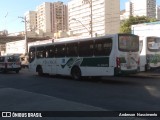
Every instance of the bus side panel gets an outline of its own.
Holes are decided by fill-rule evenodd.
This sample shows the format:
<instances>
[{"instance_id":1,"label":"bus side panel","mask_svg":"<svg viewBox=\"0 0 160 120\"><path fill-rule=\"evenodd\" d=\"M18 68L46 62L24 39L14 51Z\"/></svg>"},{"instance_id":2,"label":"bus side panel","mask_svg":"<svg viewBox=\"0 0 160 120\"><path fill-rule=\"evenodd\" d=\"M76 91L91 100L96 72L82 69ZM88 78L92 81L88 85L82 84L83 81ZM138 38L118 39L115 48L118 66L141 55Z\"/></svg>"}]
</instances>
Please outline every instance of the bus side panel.
<instances>
[{"instance_id":1,"label":"bus side panel","mask_svg":"<svg viewBox=\"0 0 160 120\"><path fill-rule=\"evenodd\" d=\"M33 59L35 60L30 63L29 64L29 71L33 73L36 73L36 69L37 65L36 63L36 59Z\"/></svg>"},{"instance_id":2,"label":"bus side panel","mask_svg":"<svg viewBox=\"0 0 160 120\"><path fill-rule=\"evenodd\" d=\"M140 39L139 49L140 55L140 61L139 65L140 67L140 71L145 71L145 65L147 64L146 57L146 47L147 49L146 43L146 39L147 38L143 37L141 38Z\"/></svg>"},{"instance_id":3,"label":"bus side panel","mask_svg":"<svg viewBox=\"0 0 160 120\"><path fill-rule=\"evenodd\" d=\"M67 75L70 75L70 71L73 65L76 58L67 58L63 57L65 58L56 58L56 64L57 74L65 75L69 76Z\"/></svg>"},{"instance_id":4,"label":"bus side panel","mask_svg":"<svg viewBox=\"0 0 160 120\"><path fill-rule=\"evenodd\" d=\"M80 66L82 72L82 76L105 76L109 75L109 76L113 75L113 71L114 67L112 66L110 62L111 62L110 57L108 56L104 57L93 57L83 58L83 60Z\"/></svg>"},{"instance_id":5,"label":"bus side panel","mask_svg":"<svg viewBox=\"0 0 160 120\"><path fill-rule=\"evenodd\" d=\"M55 74L56 74L56 69L55 65L56 67L55 58L44 58L43 63L43 69L44 73Z\"/></svg>"}]
</instances>

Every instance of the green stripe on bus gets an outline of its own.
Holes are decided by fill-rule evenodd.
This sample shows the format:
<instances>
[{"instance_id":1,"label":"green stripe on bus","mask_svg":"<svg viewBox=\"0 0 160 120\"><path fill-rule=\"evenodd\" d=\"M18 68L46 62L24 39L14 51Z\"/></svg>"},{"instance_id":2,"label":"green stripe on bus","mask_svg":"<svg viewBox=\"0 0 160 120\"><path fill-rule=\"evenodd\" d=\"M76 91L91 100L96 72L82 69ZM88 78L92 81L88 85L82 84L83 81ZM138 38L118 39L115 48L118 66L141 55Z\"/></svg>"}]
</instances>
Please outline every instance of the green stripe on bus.
<instances>
[{"instance_id":1,"label":"green stripe on bus","mask_svg":"<svg viewBox=\"0 0 160 120\"><path fill-rule=\"evenodd\" d=\"M97 57L93 58L83 58L83 60L80 66L84 66L93 67L109 67L109 57Z\"/></svg>"}]
</instances>

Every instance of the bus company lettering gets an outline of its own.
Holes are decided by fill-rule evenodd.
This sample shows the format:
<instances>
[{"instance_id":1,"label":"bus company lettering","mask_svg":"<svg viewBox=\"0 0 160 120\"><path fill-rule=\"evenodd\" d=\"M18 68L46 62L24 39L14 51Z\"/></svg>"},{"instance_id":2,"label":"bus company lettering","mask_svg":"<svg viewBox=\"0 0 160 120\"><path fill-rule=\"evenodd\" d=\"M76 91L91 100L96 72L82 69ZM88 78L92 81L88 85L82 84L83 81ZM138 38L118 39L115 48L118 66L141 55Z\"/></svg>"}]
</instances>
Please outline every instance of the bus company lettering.
<instances>
[{"instance_id":1,"label":"bus company lettering","mask_svg":"<svg viewBox=\"0 0 160 120\"><path fill-rule=\"evenodd\" d=\"M43 63L46 64L55 64L55 61L51 60L44 60Z\"/></svg>"},{"instance_id":2,"label":"bus company lettering","mask_svg":"<svg viewBox=\"0 0 160 120\"><path fill-rule=\"evenodd\" d=\"M110 65L107 64L98 64L97 67L106 67Z\"/></svg>"},{"instance_id":3,"label":"bus company lettering","mask_svg":"<svg viewBox=\"0 0 160 120\"><path fill-rule=\"evenodd\" d=\"M41 113L19 113L13 112L12 115L12 117L42 117Z\"/></svg>"}]
</instances>

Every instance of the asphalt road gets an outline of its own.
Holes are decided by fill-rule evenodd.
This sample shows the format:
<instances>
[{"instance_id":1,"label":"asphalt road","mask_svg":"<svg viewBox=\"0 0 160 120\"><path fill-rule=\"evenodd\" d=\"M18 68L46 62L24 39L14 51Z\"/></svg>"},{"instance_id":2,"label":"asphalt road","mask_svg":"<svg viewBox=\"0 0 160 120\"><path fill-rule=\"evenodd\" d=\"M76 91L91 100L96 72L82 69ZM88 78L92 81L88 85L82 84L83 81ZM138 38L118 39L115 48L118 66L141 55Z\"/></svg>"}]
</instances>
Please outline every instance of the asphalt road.
<instances>
[{"instance_id":1,"label":"asphalt road","mask_svg":"<svg viewBox=\"0 0 160 120\"><path fill-rule=\"evenodd\" d=\"M36 74L28 72L28 69L24 69L18 74L11 72L4 74L0 73L0 111L6 111L10 110L15 111L29 111L33 110L38 111L101 111L105 110L110 111L160 111L160 79L159 74L146 73L125 77L105 77L101 79L94 80L90 79L91 80L75 81L68 77L56 76L45 76L41 77Z\"/></svg>"}]
</instances>

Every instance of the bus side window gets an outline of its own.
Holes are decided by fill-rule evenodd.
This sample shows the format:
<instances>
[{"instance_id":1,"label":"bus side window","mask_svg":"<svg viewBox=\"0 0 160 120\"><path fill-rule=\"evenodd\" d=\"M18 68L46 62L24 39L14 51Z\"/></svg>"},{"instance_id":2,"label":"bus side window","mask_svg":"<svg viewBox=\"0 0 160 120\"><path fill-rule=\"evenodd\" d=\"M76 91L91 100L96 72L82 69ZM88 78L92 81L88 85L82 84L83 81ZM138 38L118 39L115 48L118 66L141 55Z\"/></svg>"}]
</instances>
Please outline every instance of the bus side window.
<instances>
[{"instance_id":1,"label":"bus side window","mask_svg":"<svg viewBox=\"0 0 160 120\"><path fill-rule=\"evenodd\" d=\"M95 46L94 55L97 56L109 56L111 52L112 48L112 39L111 38L107 38L107 39L100 40L96 40L95 42Z\"/></svg>"},{"instance_id":2,"label":"bus side window","mask_svg":"<svg viewBox=\"0 0 160 120\"><path fill-rule=\"evenodd\" d=\"M66 56L69 57L77 57L78 55L78 42L74 43L68 43L66 46Z\"/></svg>"},{"instance_id":3,"label":"bus side window","mask_svg":"<svg viewBox=\"0 0 160 120\"><path fill-rule=\"evenodd\" d=\"M35 58L35 48L33 47L32 46L29 50L29 62L31 63Z\"/></svg>"},{"instance_id":4,"label":"bus side window","mask_svg":"<svg viewBox=\"0 0 160 120\"><path fill-rule=\"evenodd\" d=\"M45 58L46 57L47 58L51 58L55 57L55 49L54 45L49 45L51 46L46 46L45 50L46 54Z\"/></svg>"},{"instance_id":5,"label":"bus side window","mask_svg":"<svg viewBox=\"0 0 160 120\"><path fill-rule=\"evenodd\" d=\"M6 57L0 57L0 62L4 62L5 58Z\"/></svg>"},{"instance_id":6,"label":"bus side window","mask_svg":"<svg viewBox=\"0 0 160 120\"><path fill-rule=\"evenodd\" d=\"M55 45L55 56L58 57L65 57L66 53L65 48L65 44L61 44L63 45Z\"/></svg>"},{"instance_id":7,"label":"bus side window","mask_svg":"<svg viewBox=\"0 0 160 120\"><path fill-rule=\"evenodd\" d=\"M87 56L85 57L89 56L93 56L94 45L93 40L89 41L84 41L79 43L79 55L80 57Z\"/></svg>"},{"instance_id":8,"label":"bus side window","mask_svg":"<svg viewBox=\"0 0 160 120\"><path fill-rule=\"evenodd\" d=\"M39 58L43 58L47 55L45 55L45 50L43 46L39 46L41 47L37 47L37 52L36 56L39 60Z\"/></svg>"}]
</instances>

